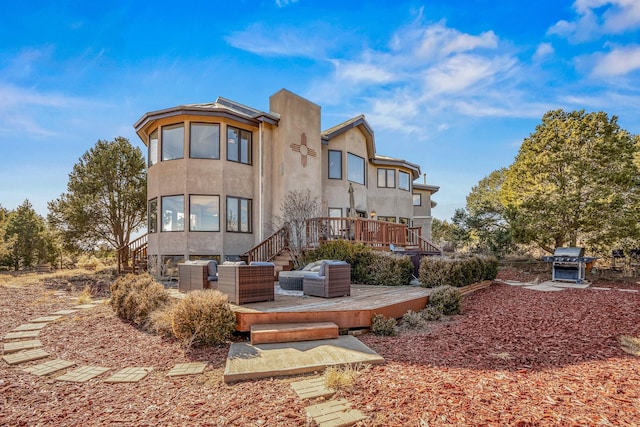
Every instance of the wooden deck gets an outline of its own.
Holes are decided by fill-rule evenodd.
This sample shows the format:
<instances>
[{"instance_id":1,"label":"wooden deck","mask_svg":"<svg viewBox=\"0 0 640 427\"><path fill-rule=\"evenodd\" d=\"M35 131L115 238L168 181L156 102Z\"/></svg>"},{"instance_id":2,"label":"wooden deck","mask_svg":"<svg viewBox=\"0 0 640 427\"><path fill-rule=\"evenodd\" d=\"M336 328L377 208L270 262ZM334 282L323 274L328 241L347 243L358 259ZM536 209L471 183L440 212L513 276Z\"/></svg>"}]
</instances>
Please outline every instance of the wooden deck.
<instances>
[{"instance_id":1,"label":"wooden deck","mask_svg":"<svg viewBox=\"0 0 640 427\"><path fill-rule=\"evenodd\" d=\"M274 301L244 304L231 306L237 317L237 330L241 332L249 332L253 324L260 324L330 322L334 322L341 328L367 328L371 326L371 317L376 314L381 314L387 317L399 318L409 310L419 311L425 308L428 300L428 296L431 290L419 287L395 287L351 285L351 296L334 298L329 299L309 296L295 295L291 292L282 293L276 292Z\"/></svg>"}]
</instances>

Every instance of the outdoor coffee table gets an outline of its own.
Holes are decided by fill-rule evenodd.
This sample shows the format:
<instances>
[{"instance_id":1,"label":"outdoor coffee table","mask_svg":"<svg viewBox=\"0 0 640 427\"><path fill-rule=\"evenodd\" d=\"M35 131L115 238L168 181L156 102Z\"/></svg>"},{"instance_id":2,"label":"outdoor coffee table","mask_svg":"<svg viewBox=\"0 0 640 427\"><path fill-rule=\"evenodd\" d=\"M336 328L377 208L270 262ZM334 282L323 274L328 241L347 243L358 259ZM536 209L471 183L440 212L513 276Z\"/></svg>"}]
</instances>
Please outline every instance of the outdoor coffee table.
<instances>
[{"instance_id":1,"label":"outdoor coffee table","mask_svg":"<svg viewBox=\"0 0 640 427\"><path fill-rule=\"evenodd\" d=\"M305 274L312 273L307 271L284 271L279 273L279 284L282 289L286 290L290 290L303 291L303 279Z\"/></svg>"}]
</instances>

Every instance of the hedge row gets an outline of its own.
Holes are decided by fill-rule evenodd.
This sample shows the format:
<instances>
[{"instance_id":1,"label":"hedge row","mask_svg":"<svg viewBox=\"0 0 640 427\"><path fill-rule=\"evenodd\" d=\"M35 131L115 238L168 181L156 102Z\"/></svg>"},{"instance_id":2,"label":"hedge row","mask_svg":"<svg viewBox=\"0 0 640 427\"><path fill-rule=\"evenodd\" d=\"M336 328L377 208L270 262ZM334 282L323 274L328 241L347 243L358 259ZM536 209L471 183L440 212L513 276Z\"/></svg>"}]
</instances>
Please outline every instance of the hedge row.
<instances>
[{"instance_id":1,"label":"hedge row","mask_svg":"<svg viewBox=\"0 0 640 427\"><path fill-rule=\"evenodd\" d=\"M326 243L314 250L307 252L304 256L304 264L323 259L329 259L347 261L351 266L351 282L371 285L396 286L409 285L412 279L413 265L409 257L385 252L376 251L369 247L359 243L353 243L341 240Z\"/></svg>"},{"instance_id":2,"label":"hedge row","mask_svg":"<svg viewBox=\"0 0 640 427\"><path fill-rule=\"evenodd\" d=\"M424 257L421 262L419 272L419 279L423 287L435 287L448 285L456 287L461 287L470 285L485 280L492 280L496 278L498 271L498 262L496 258L492 257L472 256L473 257L461 258Z\"/></svg>"}]
</instances>

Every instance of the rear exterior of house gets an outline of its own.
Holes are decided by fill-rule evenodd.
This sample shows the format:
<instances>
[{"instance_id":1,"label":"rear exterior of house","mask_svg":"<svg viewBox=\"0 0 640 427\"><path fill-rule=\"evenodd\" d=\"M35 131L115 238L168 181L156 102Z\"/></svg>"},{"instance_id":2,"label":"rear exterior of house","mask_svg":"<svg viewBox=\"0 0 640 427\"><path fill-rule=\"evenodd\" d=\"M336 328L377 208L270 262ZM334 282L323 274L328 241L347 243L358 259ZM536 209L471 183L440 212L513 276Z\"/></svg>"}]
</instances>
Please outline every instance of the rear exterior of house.
<instances>
[{"instance_id":1,"label":"rear exterior of house","mask_svg":"<svg viewBox=\"0 0 640 427\"><path fill-rule=\"evenodd\" d=\"M373 131L362 115L322 132L320 126L321 107L286 90L282 90L270 97L270 112L263 112L220 97L214 103L186 105L147 113L135 125L136 132L148 149L147 195L148 199L148 253L151 268L162 268L167 275L176 263L191 259L214 258L220 261L244 254L274 232L283 197L292 190L309 191L312 198L321 201L322 216L345 217L349 215L350 202L349 185L353 187L353 206L358 216L422 227L422 236L430 239L432 196L439 187L413 184L420 176L420 167L408 161L377 155Z\"/></svg>"}]
</instances>

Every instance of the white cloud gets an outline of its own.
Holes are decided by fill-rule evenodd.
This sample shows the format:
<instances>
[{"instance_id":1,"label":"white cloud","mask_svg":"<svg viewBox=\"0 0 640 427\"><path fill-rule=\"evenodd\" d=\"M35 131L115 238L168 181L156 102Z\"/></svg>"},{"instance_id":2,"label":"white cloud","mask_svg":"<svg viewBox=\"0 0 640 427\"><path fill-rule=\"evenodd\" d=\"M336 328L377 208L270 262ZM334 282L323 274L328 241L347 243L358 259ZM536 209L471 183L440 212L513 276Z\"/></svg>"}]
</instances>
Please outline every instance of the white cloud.
<instances>
[{"instance_id":1,"label":"white cloud","mask_svg":"<svg viewBox=\"0 0 640 427\"><path fill-rule=\"evenodd\" d=\"M506 72L515 65L515 60L509 58L495 57L497 58L465 54L455 56L445 60L426 71L426 89L431 93L459 93L477 85L485 86L493 82L502 73Z\"/></svg>"},{"instance_id":2,"label":"white cloud","mask_svg":"<svg viewBox=\"0 0 640 427\"><path fill-rule=\"evenodd\" d=\"M624 47L616 48L605 54L598 54L594 56L596 61L591 74L596 77L607 77L624 75L640 69L640 46L634 45Z\"/></svg>"},{"instance_id":3,"label":"white cloud","mask_svg":"<svg viewBox=\"0 0 640 427\"><path fill-rule=\"evenodd\" d=\"M533 57L534 60L539 61L551 55L553 55L554 51L554 49L551 43L540 43L537 48L535 53Z\"/></svg>"},{"instance_id":4,"label":"white cloud","mask_svg":"<svg viewBox=\"0 0 640 427\"><path fill-rule=\"evenodd\" d=\"M291 4L297 3L298 0L275 0L276 5L281 8L284 7L285 7Z\"/></svg>"},{"instance_id":5,"label":"white cloud","mask_svg":"<svg viewBox=\"0 0 640 427\"><path fill-rule=\"evenodd\" d=\"M368 62L353 62L341 60L331 60L331 61L335 68L336 78L342 81L346 81L354 83L384 83L394 80L394 76L393 73L384 67Z\"/></svg>"},{"instance_id":6,"label":"white cloud","mask_svg":"<svg viewBox=\"0 0 640 427\"><path fill-rule=\"evenodd\" d=\"M548 29L548 34L553 34L568 38L572 43L579 43L596 39L603 35L620 34L640 28L640 1L636 0L575 0L573 7L578 16L572 21L561 20Z\"/></svg>"},{"instance_id":7,"label":"white cloud","mask_svg":"<svg viewBox=\"0 0 640 427\"><path fill-rule=\"evenodd\" d=\"M302 30L298 27L265 28L262 24L254 24L241 31L235 32L224 38L230 45L236 48L260 55L269 56L307 57L317 59L325 56L325 49L332 41L330 37L325 38L317 36L318 32L309 28Z\"/></svg>"}]
</instances>

